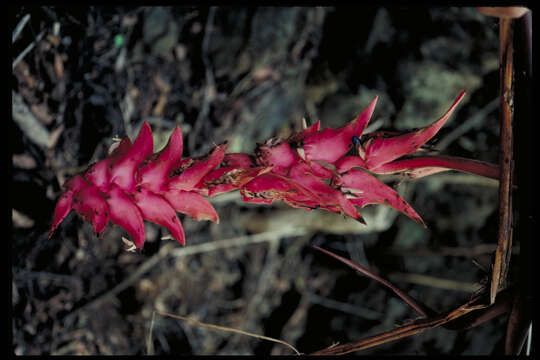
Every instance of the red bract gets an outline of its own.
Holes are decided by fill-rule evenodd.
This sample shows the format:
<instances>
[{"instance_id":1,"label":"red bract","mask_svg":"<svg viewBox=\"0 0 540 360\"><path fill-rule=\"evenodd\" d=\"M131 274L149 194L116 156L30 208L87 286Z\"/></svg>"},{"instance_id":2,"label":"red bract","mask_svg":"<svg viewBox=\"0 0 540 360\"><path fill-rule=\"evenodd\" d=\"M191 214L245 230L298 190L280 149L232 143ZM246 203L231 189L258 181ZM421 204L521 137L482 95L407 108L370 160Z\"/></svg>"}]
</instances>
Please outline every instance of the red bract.
<instances>
[{"instance_id":1,"label":"red bract","mask_svg":"<svg viewBox=\"0 0 540 360\"><path fill-rule=\"evenodd\" d=\"M73 208L73 196L84 187L89 185L81 175L76 175L65 183L62 187L66 188L66 192L62 194L58 202L53 216L53 220L50 231L49 238L58 226L65 218Z\"/></svg>"},{"instance_id":2,"label":"red bract","mask_svg":"<svg viewBox=\"0 0 540 360\"><path fill-rule=\"evenodd\" d=\"M168 184L169 189L189 191L193 189L207 173L220 164L225 154L226 144L222 144L215 147L209 155L200 159L184 159L178 162L173 168L171 175L173 175Z\"/></svg>"},{"instance_id":3,"label":"red bract","mask_svg":"<svg viewBox=\"0 0 540 360\"><path fill-rule=\"evenodd\" d=\"M282 200L294 207L301 207L310 210L317 207L320 202L313 193L299 185L287 177L273 173L267 173L258 176L247 183L240 190L244 201L254 203L261 203L270 204L277 200Z\"/></svg>"},{"instance_id":4,"label":"red bract","mask_svg":"<svg viewBox=\"0 0 540 360\"><path fill-rule=\"evenodd\" d=\"M367 135L367 139L357 146L364 149L359 154L365 153L364 159L368 169L373 170L380 166L405 155L411 154L418 149L434 136L439 131L449 118L461 100L463 99L465 93L463 90L448 111L439 119L432 124L419 130L393 136L389 136L383 132L377 132Z\"/></svg>"},{"instance_id":5,"label":"red bract","mask_svg":"<svg viewBox=\"0 0 540 360\"><path fill-rule=\"evenodd\" d=\"M256 177L269 171L271 167L262 166L260 167L246 168L238 166L233 166L231 167L223 167L212 171L202 178L195 188L196 190L205 195L212 196L239 189L245 184Z\"/></svg>"},{"instance_id":6,"label":"red bract","mask_svg":"<svg viewBox=\"0 0 540 360\"><path fill-rule=\"evenodd\" d=\"M137 176L138 184L143 186L152 191L158 193L165 191L170 181L168 181L168 175L173 165L181 159L183 148L183 144L182 135L179 127L175 127L169 139L167 146L158 153L154 155L149 159L138 169Z\"/></svg>"},{"instance_id":7,"label":"red bract","mask_svg":"<svg viewBox=\"0 0 540 360\"><path fill-rule=\"evenodd\" d=\"M347 215L364 223L364 221L361 215L350 201L345 196L341 191L331 186L322 179L314 174L310 166L303 162L298 162L290 169L290 176L295 182L311 192L315 195L314 200L318 198L320 207L327 210Z\"/></svg>"},{"instance_id":8,"label":"red bract","mask_svg":"<svg viewBox=\"0 0 540 360\"><path fill-rule=\"evenodd\" d=\"M342 191L346 192L354 196L350 201L361 208L370 204L384 204L402 212L417 222L425 226L424 222L421 218L407 202L395 191L370 174L362 170L353 169L348 172L340 176L338 180Z\"/></svg>"},{"instance_id":9,"label":"red bract","mask_svg":"<svg viewBox=\"0 0 540 360\"><path fill-rule=\"evenodd\" d=\"M153 141L151 129L148 123L144 122L140 130L137 138L129 150L116 161L111 169L111 182L115 183L122 189L131 194L134 192L136 184L136 172L143 161L151 155L153 150Z\"/></svg>"},{"instance_id":10,"label":"red bract","mask_svg":"<svg viewBox=\"0 0 540 360\"><path fill-rule=\"evenodd\" d=\"M134 244L139 248L143 246L145 239L145 233L143 221L143 216L138 206L134 203L133 198L124 192L120 187L113 185L108 192L108 197L106 200L109 206L110 212L110 217L112 222L122 227L132 236Z\"/></svg>"},{"instance_id":11,"label":"red bract","mask_svg":"<svg viewBox=\"0 0 540 360\"><path fill-rule=\"evenodd\" d=\"M378 98L376 96L365 110L354 120L347 125L339 129L333 129L327 128L321 131L310 133L303 139L303 147L306 160L312 161L317 160L322 160L331 163L335 162L349 151L351 147L351 140L353 136L358 136L363 132L369 121L372 115Z\"/></svg>"},{"instance_id":12,"label":"red bract","mask_svg":"<svg viewBox=\"0 0 540 360\"><path fill-rule=\"evenodd\" d=\"M145 235L143 219L165 226L180 243L185 244L184 232L176 211L186 214L200 220L219 221L217 214L209 202L200 195L196 185L201 179L221 162L225 152L226 144L215 147L209 156L201 159L182 159L182 135L178 126L174 129L167 144L160 152L153 154L153 145L152 132L149 124L145 122L133 144L128 138L123 139L113 152L107 157L90 166L83 174L76 175L65 184L66 191L59 199L55 211L49 237L73 208L83 219L91 223L95 232L101 235L110 220L123 228L130 234L136 247L140 248L144 245Z\"/></svg>"},{"instance_id":13,"label":"red bract","mask_svg":"<svg viewBox=\"0 0 540 360\"><path fill-rule=\"evenodd\" d=\"M272 166L272 172L283 175L285 175L289 168L300 160L300 158L297 153L292 150L288 142L278 140L278 142L274 144L275 139L270 139L263 145L259 145L256 150L257 162L263 166Z\"/></svg>"}]
</instances>

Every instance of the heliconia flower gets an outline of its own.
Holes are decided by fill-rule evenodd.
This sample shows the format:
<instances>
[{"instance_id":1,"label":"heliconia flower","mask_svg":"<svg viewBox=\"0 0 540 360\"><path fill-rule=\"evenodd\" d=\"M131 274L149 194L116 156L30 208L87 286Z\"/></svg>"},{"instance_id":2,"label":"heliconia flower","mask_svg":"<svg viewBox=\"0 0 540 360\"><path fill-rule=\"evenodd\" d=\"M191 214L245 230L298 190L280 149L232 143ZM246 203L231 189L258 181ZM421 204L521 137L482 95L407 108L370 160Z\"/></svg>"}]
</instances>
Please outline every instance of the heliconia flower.
<instances>
[{"instance_id":1,"label":"heliconia flower","mask_svg":"<svg viewBox=\"0 0 540 360\"><path fill-rule=\"evenodd\" d=\"M373 174L405 173L413 179L449 170L457 170L494 178L499 178L499 167L485 162L441 155L424 155L424 146L445 124L465 95L463 90L450 107L437 121L423 128L408 132L379 131L367 134L363 134L374 112L377 97L352 121L339 129L321 128L320 120L309 127L304 122L302 131L297 132L285 139L273 138L258 144L253 155L240 153L226 154L227 143L216 146L204 157L182 159L183 142L180 127L175 127L166 146L154 154L151 127L145 122L133 144L128 138L123 139L108 156L92 165L84 172L73 177L63 185L66 190L59 199L54 213L49 238L72 209L91 224L96 234L101 235L109 221L122 227L130 234L136 247L141 248L145 242L144 220L151 221L167 228L180 243L185 244L185 235L177 212L202 220L219 221L218 215L205 196L211 197L228 191L239 190L243 200L250 203L271 204L275 201L282 201L290 206L310 210L318 208L344 215L365 223L358 209L371 204L380 204L392 207L424 226L424 222L416 211L394 190L376 178Z\"/></svg>"},{"instance_id":2,"label":"heliconia flower","mask_svg":"<svg viewBox=\"0 0 540 360\"><path fill-rule=\"evenodd\" d=\"M84 219L92 224L94 232L101 236L109 221L122 227L128 232L137 248L142 248L145 240L144 220L151 221L167 228L175 239L184 245L185 237L182 225L176 212L180 212L199 220L208 220L219 222L218 216L211 204L201 195L196 187L197 183L208 173L219 165L225 153L226 145L216 146L208 156L198 159L182 159L182 135L179 127L175 127L166 146L160 151L153 155L153 145L152 132L149 124L145 122L133 144L128 138L123 139L110 155L92 165L82 174L76 175L63 186L66 190L57 203L49 235L49 238L72 209Z\"/></svg>"}]
</instances>

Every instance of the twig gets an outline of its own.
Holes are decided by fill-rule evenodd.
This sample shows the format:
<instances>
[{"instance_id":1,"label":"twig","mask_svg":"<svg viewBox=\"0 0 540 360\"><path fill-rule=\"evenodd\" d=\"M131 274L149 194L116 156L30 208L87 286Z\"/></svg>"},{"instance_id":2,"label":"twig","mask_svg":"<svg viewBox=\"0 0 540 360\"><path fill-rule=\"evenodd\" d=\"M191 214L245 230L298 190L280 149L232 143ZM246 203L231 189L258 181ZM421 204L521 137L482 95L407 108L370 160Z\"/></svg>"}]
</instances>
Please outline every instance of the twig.
<instances>
[{"instance_id":1,"label":"twig","mask_svg":"<svg viewBox=\"0 0 540 360\"><path fill-rule=\"evenodd\" d=\"M201 322L197 320L191 318L159 311L160 310L156 310L157 313L161 315L170 317L186 321L199 326L210 328L216 330L226 331L257 338L274 342L279 343L288 347L294 351L298 355L302 354L292 345L282 340L277 339L261 335L256 334L241 330L222 326Z\"/></svg>"},{"instance_id":2,"label":"twig","mask_svg":"<svg viewBox=\"0 0 540 360\"><path fill-rule=\"evenodd\" d=\"M476 305L481 304L482 296L478 296L457 308L445 314L436 315L429 319L420 319L386 332L365 338L359 341L330 347L320 350L310 355L342 355L362 350L423 332L436 327L442 326L463 316L473 311L485 308L485 305Z\"/></svg>"},{"instance_id":3,"label":"twig","mask_svg":"<svg viewBox=\"0 0 540 360\"><path fill-rule=\"evenodd\" d=\"M508 312L511 310L514 295L511 288L507 288L498 294L496 301L493 305L471 312L449 323L443 325L444 328L450 330L458 331L470 329L480 325L485 322ZM487 294L486 288L483 288L483 294ZM486 299L487 295L485 295Z\"/></svg>"},{"instance_id":4,"label":"twig","mask_svg":"<svg viewBox=\"0 0 540 360\"><path fill-rule=\"evenodd\" d=\"M391 290L404 301L415 310L420 314L426 317L436 313L425 305L419 302L400 290L391 283L373 273L368 269L347 259L346 259L327 250L321 248L317 246L312 246L322 252L342 262L357 271L365 275L387 287Z\"/></svg>"}]
</instances>

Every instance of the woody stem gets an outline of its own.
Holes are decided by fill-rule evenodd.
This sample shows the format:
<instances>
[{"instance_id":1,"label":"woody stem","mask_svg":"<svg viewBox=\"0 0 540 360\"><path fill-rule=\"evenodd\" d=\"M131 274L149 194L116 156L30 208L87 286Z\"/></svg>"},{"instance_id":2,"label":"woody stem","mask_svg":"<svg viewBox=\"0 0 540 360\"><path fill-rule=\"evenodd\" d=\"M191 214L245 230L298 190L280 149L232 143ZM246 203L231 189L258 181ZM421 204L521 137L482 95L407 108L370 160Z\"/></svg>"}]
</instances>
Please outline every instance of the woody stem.
<instances>
[{"instance_id":1,"label":"woody stem","mask_svg":"<svg viewBox=\"0 0 540 360\"><path fill-rule=\"evenodd\" d=\"M513 158L513 135L512 131L513 109L513 27L513 19L500 18L499 32L500 46L500 91L499 95L500 107L500 137L499 162L500 166L499 191L499 223L497 243L490 286L490 304L494 303L498 290L505 280L510 258L512 237L512 198L511 194L512 186Z\"/></svg>"}]
</instances>

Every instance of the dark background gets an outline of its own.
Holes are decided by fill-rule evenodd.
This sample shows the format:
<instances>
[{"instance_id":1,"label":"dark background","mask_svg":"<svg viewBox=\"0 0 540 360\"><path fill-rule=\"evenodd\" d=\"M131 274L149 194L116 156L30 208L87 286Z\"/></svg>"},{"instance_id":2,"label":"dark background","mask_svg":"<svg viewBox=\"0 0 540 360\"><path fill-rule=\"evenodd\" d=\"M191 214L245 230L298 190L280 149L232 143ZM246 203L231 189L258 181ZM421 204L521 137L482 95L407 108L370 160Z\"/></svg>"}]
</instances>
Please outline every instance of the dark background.
<instances>
[{"instance_id":1,"label":"dark background","mask_svg":"<svg viewBox=\"0 0 540 360\"><path fill-rule=\"evenodd\" d=\"M248 206L235 193L212 198L221 223L198 222L180 215L186 232L188 254L174 241L160 239L168 231L146 222L147 241L142 252L128 252L120 237L127 235L117 226L109 226L102 240L92 234L91 226L71 213L50 240L47 236L54 207L64 181L106 155L114 137L135 136L144 120L151 123L157 151L162 147L177 123L184 134L184 156L198 156L227 139L230 152L253 152L256 143L273 136L285 136L300 128L302 116L312 123L320 118L323 126L338 127L355 117L376 95L380 97L369 129L409 129L430 124L447 110L461 90L468 90L465 99L432 143L441 153L495 162L498 155L498 28L496 19L481 15L473 8L399 7L273 7L269 8L139 7L10 7L10 30L28 13L32 16L10 48L12 61L18 60L11 76L13 105L10 125L12 234L11 248L12 350L19 354L290 354L291 350L279 344L197 326L157 314L154 310L187 316L201 321L283 339L305 353L383 332L419 316L384 287L310 247L316 244L362 264L440 312L462 305L485 280L497 234L497 183L470 175L448 172L415 181L393 177L383 178L408 200L428 225L427 230L395 211L378 205L363 209L367 227L323 210L309 212L284 206ZM505 315L465 332L437 329L357 353L362 354L490 354L505 335ZM22 59L17 57L33 42L33 47ZM267 233L261 242L252 235ZM223 241L235 238L236 246Z\"/></svg>"}]
</instances>

